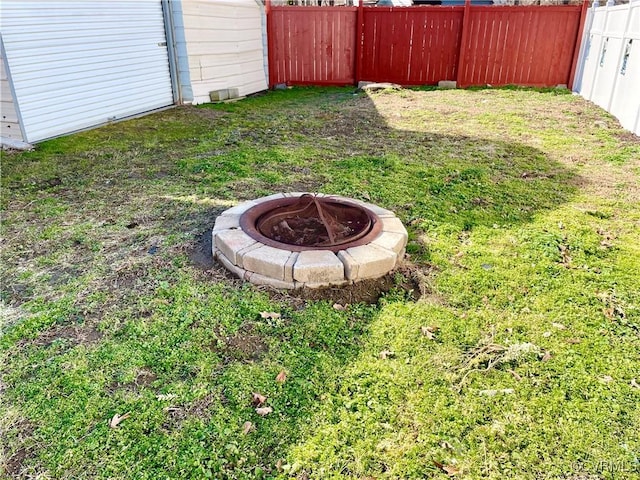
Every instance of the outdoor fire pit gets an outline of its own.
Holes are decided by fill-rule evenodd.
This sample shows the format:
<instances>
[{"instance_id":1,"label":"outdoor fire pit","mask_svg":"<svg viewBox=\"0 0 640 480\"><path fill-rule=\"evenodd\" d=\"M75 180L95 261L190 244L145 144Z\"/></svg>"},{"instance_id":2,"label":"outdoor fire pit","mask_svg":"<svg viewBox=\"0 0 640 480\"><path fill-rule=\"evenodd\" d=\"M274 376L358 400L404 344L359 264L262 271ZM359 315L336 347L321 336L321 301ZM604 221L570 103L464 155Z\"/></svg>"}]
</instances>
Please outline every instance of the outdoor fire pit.
<instances>
[{"instance_id":1,"label":"outdoor fire pit","mask_svg":"<svg viewBox=\"0 0 640 480\"><path fill-rule=\"evenodd\" d=\"M407 240L407 231L393 212L374 205L343 197L304 193L277 194L246 202L223 212L216 220L213 230L213 255L228 269L241 278L255 284L270 285L277 288L292 289L304 287L314 288L333 285L344 285L366 279L378 278L389 273L403 256Z\"/></svg>"}]
</instances>

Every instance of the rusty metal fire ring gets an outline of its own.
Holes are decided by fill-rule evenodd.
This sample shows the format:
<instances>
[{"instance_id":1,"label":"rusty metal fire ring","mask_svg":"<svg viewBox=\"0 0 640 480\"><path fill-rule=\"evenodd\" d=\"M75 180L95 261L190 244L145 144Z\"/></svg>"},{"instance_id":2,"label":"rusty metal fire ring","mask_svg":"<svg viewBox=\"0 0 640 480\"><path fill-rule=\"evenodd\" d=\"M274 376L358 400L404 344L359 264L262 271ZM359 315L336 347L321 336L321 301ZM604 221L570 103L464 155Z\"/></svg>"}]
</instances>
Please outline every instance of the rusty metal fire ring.
<instances>
[{"instance_id":1,"label":"rusty metal fire ring","mask_svg":"<svg viewBox=\"0 0 640 480\"><path fill-rule=\"evenodd\" d=\"M298 197L278 198L262 202L246 210L239 218L240 227L245 233L255 240L265 245L296 252L312 250L326 250L336 253L342 250L367 244L380 235L382 231L382 224L379 217L372 211L356 203L330 197L317 197L309 195ZM291 243L287 241L278 240L279 236L272 231L279 228L290 229L289 223L295 223L296 214L304 210L306 218L313 209L318 213L317 218L326 228L328 239L316 242L310 245ZM351 231L341 236L337 230L351 230L343 225L348 223L350 225L355 224ZM304 236L300 234L294 234L295 227L291 230L290 240ZM307 230L313 230L314 225L305 225Z\"/></svg>"}]
</instances>

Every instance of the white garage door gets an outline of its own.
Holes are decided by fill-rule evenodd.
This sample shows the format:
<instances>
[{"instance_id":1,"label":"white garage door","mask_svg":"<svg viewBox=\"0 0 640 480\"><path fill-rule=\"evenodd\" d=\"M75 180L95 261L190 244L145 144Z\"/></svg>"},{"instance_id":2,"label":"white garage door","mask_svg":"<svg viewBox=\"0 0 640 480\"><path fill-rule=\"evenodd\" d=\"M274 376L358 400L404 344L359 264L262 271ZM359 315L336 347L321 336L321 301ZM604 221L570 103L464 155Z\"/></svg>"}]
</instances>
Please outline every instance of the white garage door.
<instances>
[{"instance_id":1,"label":"white garage door","mask_svg":"<svg viewBox=\"0 0 640 480\"><path fill-rule=\"evenodd\" d=\"M0 13L3 41L27 141L34 142L173 104L173 97L161 0L85 0L67 1L1 0Z\"/></svg>"}]
</instances>

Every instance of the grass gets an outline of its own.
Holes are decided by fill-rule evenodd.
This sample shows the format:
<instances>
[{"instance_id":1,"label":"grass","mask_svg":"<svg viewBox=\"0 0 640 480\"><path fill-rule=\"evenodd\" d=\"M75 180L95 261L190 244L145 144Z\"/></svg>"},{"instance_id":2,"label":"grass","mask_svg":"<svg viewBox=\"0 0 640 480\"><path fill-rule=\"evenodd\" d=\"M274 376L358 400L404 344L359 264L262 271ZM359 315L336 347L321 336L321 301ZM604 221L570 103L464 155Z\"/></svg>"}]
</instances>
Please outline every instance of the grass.
<instances>
[{"instance_id":1,"label":"grass","mask_svg":"<svg viewBox=\"0 0 640 480\"><path fill-rule=\"evenodd\" d=\"M640 142L606 113L578 97L550 90L406 90L365 95L344 88L280 90L232 104L178 108L42 143L34 152L2 154L2 352L0 473L8 478L194 478L306 478L631 479L640 477ZM240 283L207 260L201 246L218 213L241 200L282 191L308 190L352 196L395 210L410 231L406 268L395 274L396 287L373 304L355 303L342 310L333 308L334 298L314 302ZM261 418L252 406L252 392L262 393L273 412ZM408 275L419 286L415 296L404 290ZM108 426L111 417L131 413L115 429Z\"/></svg>"}]
</instances>

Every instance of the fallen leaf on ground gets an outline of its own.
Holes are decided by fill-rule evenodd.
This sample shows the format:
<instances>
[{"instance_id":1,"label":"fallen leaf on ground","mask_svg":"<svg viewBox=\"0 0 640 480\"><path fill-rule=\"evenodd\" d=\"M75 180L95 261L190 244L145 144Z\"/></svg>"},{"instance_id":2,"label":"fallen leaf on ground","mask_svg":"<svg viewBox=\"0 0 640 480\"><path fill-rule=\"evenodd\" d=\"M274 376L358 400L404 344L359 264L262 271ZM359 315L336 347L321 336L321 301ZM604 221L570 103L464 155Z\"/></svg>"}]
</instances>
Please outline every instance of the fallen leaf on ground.
<instances>
[{"instance_id":1,"label":"fallen leaf on ground","mask_svg":"<svg viewBox=\"0 0 640 480\"><path fill-rule=\"evenodd\" d=\"M605 375L601 377L600 376L599 381L602 383L607 384L613 381L613 379L612 377L608 375Z\"/></svg>"},{"instance_id":2,"label":"fallen leaf on ground","mask_svg":"<svg viewBox=\"0 0 640 480\"><path fill-rule=\"evenodd\" d=\"M285 371L283 370L276 376L275 380L280 383L284 383L286 380L287 379L287 375Z\"/></svg>"},{"instance_id":3,"label":"fallen leaf on ground","mask_svg":"<svg viewBox=\"0 0 640 480\"><path fill-rule=\"evenodd\" d=\"M338 303L334 303L333 306L334 309L339 311L343 311L346 310L346 306Z\"/></svg>"},{"instance_id":4,"label":"fallen leaf on ground","mask_svg":"<svg viewBox=\"0 0 640 480\"><path fill-rule=\"evenodd\" d=\"M566 328L566 326L560 323L554 322L553 321L552 326L560 330L565 330Z\"/></svg>"},{"instance_id":5,"label":"fallen leaf on ground","mask_svg":"<svg viewBox=\"0 0 640 480\"><path fill-rule=\"evenodd\" d=\"M130 412L127 413L121 416L119 414L115 414L111 419L109 423L110 428L116 428L122 421L130 417Z\"/></svg>"},{"instance_id":6,"label":"fallen leaf on ground","mask_svg":"<svg viewBox=\"0 0 640 480\"><path fill-rule=\"evenodd\" d=\"M169 400L177 398L177 395L175 394L170 393L168 394L159 394L156 396L157 400L162 401Z\"/></svg>"},{"instance_id":7,"label":"fallen leaf on ground","mask_svg":"<svg viewBox=\"0 0 640 480\"><path fill-rule=\"evenodd\" d=\"M561 263L566 267L570 267L571 263L572 260L569 252L569 248L567 245L561 244L558 247L561 254L562 259Z\"/></svg>"},{"instance_id":8,"label":"fallen leaf on ground","mask_svg":"<svg viewBox=\"0 0 640 480\"><path fill-rule=\"evenodd\" d=\"M265 403L267 399L267 397L260 394L256 392L252 392L252 404L255 406L259 406Z\"/></svg>"},{"instance_id":9,"label":"fallen leaf on ground","mask_svg":"<svg viewBox=\"0 0 640 480\"><path fill-rule=\"evenodd\" d=\"M442 470L450 476L454 476L458 474L459 473L459 469L453 466L449 465L444 465L442 469Z\"/></svg>"},{"instance_id":10,"label":"fallen leaf on ground","mask_svg":"<svg viewBox=\"0 0 640 480\"><path fill-rule=\"evenodd\" d=\"M264 312L260 312L260 316L264 319L277 319L281 317L282 316L278 313L276 312L272 312L262 311Z\"/></svg>"},{"instance_id":11,"label":"fallen leaf on ground","mask_svg":"<svg viewBox=\"0 0 640 480\"><path fill-rule=\"evenodd\" d=\"M495 396L500 393L503 394L511 394L515 393L515 390L511 388L507 388L509 389L494 389L480 390L478 393L483 396Z\"/></svg>"},{"instance_id":12,"label":"fallen leaf on ground","mask_svg":"<svg viewBox=\"0 0 640 480\"><path fill-rule=\"evenodd\" d=\"M450 476L454 476L458 474L459 473L459 469L451 465L442 464L442 463L435 461L433 461L434 465L446 473Z\"/></svg>"},{"instance_id":13,"label":"fallen leaf on ground","mask_svg":"<svg viewBox=\"0 0 640 480\"><path fill-rule=\"evenodd\" d=\"M278 459L278 460L275 465L276 469L279 473L282 473L283 469L283 463L282 459Z\"/></svg>"},{"instance_id":14,"label":"fallen leaf on ground","mask_svg":"<svg viewBox=\"0 0 640 480\"><path fill-rule=\"evenodd\" d=\"M260 407L255 409L256 413L261 416L265 416L273 412L273 411L272 407L268 406L266 407Z\"/></svg>"},{"instance_id":15,"label":"fallen leaf on ground","mask_svg":"<svg viewBox=\"0 0 640 480\"><path fill-rule=\"evenodd\" d=\"M551 333L553 332L547 331L543 333L543 337L546 338L550 337L553 334Z\"/></svg>"},{"instance_id":16,"label":"fallen leaf on ground","mask_svg":"<svg viewBox=\"0 0 640 480\"><path fill-rule=\"evenodd\" d=\"M381 351L379 355L381 359L385 360L386 359L391 358L395 356L395 354L393 351L385 350L383 351Z\"/></svg>"},{"instance_id":17,"label":"fallen leaf on ground","mask_svg":"<svg viewBox=\"0 0 640 480\"><path fill-rule=\"evenodd\" d=\"M633 378L630 383L631 386L635 388L640 389L640 384L638 384L635 378Z\"/></svg>"},{"instance_id":18,"label":"fallen leaf on ground","mask_svg":"<svg viewBox=\"0 0 640 480\"><path fill-rule=\"evenodd\" d=\"M447 441L442 441L441 443L440 441L440 446L443 448L450 450L454 450L454 448L452 444Z\"/></svg>"},{"instance_id":19,"label":"fallen leaf on ground","mask_svg":"<svg viewBox=\"0 0 640 480\"><path fill-rule=\"evenodd\" d=\"M522 379L522 378L518 373L513 370L510 369L506 371L511 374L517 381L521 381Z\"/></svg>"},{"instance_id":20,"label":"fallen leaf on ground","mask_svg":"<svg viewBox=\"0 0 640 480\"><path fill-rule=\"evenodd\" d=\"M245 435L255 430L255 427L252 422L248 421L243 424L242 433Z\"/></svg>"},{"instance_id":21,"label":"fallen leaf on ground","mask_svg":"<svg viewBox=\"0 0 640 480\"><path fill-rule=\"evenodd\" d=\"M428 339L432 340L436 339L435 334L439 329L439 327L435 326L423 326L422 325L421 330L422 335L426 336Z\"/></svg>"},{"instance_id":22,"label":"fallen leaf on ground","mask_svg":"<svg viewBox=\"0 0 640 480\"><path fill-rule=\"evenodd\" d=\"M572 344L577 344L581 343L581 339L577 338L569 338L568 340L567 338L567 343Z\"/></svg>"},{"instance_id":23,"label":"fallen leaf on ground","mask_svg":"<svg viewBox=\"0 0 640 480\"><path fill-rule=\"evenodd\" d=\"M542 355L541 361L545 362L549 361L552 357L551 353L548 351L546 351L543 356Z\"/></svg>"}]
</instances>

